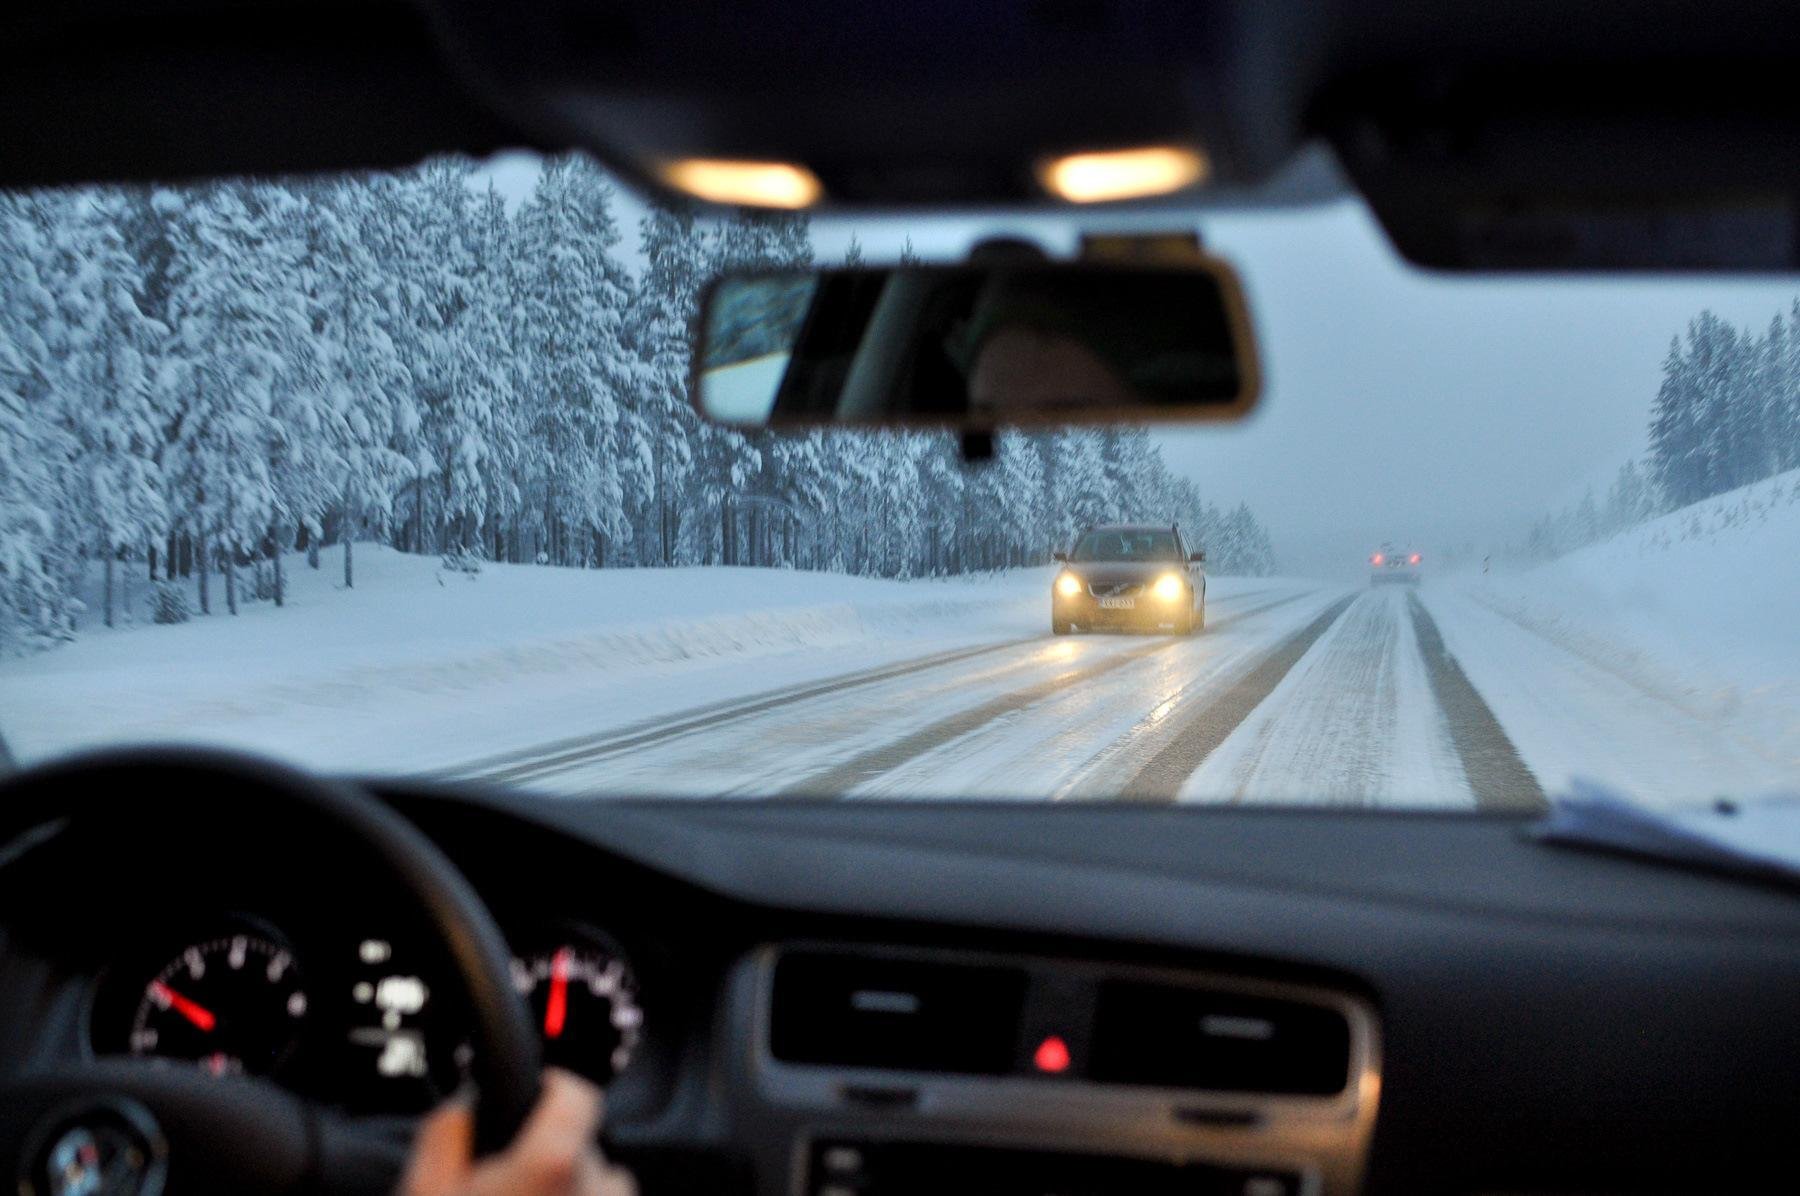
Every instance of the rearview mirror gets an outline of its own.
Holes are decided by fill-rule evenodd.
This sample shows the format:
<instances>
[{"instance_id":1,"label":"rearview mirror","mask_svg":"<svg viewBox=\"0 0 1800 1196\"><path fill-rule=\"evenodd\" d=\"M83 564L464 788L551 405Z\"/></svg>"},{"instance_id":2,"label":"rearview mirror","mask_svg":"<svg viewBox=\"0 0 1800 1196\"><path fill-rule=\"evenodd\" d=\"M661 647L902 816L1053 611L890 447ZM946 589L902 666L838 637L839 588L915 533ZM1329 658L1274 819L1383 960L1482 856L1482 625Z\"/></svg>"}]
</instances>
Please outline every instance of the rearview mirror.
<instances>
[{"instance_id":1,"label":"rearview mirror","mask_svg":"<svg viewBox=\"0 0 1800 1196\"><path fill-rule=\"evenodd\" d=\"M1173 266L1041 262L729 275L712 285L703 300L691 386L697 409L713 421L753 428L822 424L984 427L1024 424L1239 418L1258 395L1259 371L1241 288L1231 268L1212 258Z\"/></svg>"},{"instance_id":2,"label":"rearview mirror","mask_svg":"<svg viewBox=\"0 0 1800 1196\"><path fill-rule=\"evenodd\" d=\"M1206 553L1203 551L1195 551L1190 554L1190 561L1196 563L1203 563L1206 559Z\"/></svg>"}]
</instances>

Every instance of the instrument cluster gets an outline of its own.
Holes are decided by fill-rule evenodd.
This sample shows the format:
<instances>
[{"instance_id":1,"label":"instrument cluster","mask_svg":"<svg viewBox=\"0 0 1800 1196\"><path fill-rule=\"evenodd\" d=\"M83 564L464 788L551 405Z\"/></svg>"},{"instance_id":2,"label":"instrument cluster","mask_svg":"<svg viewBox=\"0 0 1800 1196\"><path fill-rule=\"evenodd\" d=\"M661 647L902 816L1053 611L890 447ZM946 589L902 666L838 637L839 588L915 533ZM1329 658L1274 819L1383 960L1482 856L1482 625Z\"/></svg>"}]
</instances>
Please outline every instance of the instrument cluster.
<instances>
[{"instance_id":1,"label":"instrument cluster","mask_svg":"<svg viewBox=\"0 0 1800 1196\"><path fill-rule=\"evenodd\" d=\"M462 1082L471 1056L464 1021L438 965L406 938L376 927L293 938L261 918L232 915L169 940L151 941L112 963L94 988L88 1019L89 1042L96 1055L131 1055L162 1065L196 1067L211 1074L254 1074L358 1112L411 1113L442 1100ZM612 937L583 923L542 924L515 938L511 975L544 1039L545 1061L606 1084L632 1066L645 1022L635 967Z\"/></svg>"}]
</instances>

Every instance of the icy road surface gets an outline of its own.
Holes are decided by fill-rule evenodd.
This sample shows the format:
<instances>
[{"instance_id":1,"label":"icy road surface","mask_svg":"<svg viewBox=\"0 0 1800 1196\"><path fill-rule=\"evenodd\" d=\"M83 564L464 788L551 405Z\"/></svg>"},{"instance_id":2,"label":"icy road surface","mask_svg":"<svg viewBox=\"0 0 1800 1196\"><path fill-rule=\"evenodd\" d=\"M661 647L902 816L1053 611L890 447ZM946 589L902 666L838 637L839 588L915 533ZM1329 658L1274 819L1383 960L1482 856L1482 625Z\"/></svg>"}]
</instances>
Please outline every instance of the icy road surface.
<instances>
[{"instance_id":1,"label":"icy road surface","mask_svg":"<svg viewBox=\"0 0 1800 1196\"><path fill-rule=\"evenodd\" d=\"M1193 637L1037 634L963 646L613 727L459 764L446 774L566 793L839 797L1133 798L1196 801L1284 801L1527 809L1543 805L1544 789L1444 645L1431 607L1450 607L1466 618L1467 600L1397 589L1359 590L1284 581L1216 586L1206 631ZM1637 746L1660 737L1639 727ZM1564 667L1545 644L1551 667Z\"/></svg>"},{"instance_id":2,"label":"icy road surface","mask_svg":"<svg viewBox=\"0 0 1800 1196\"><path fill-rule=\"evenodd\" d=\"M1793 788L1794 759L1728 717L1677 697L1500 609L1479 591L1454 587L1356 589L1284 580L1216 586L1207 629L1196 637L1031 634L950 648L663 716L643 719L459 764L450 775L566 793L836 797L1127 798L1200 802L1282 802L1530 810L1578 775L1604 778L1645 800L1676 805L1727 792L1745 795Z\"/></svg>"},{"instance_id":3,"label":"icy road surface","mask_svg":"<svg viewBox=\"0 0 1800 1196\"><path fill-rule=\"evenodd\" d=\"M169 627L85 628L74 644L0 665L0 731L25 761L110 742L195 741L273 753L312 768L379 774L424 774L570 795L1117 800L1535 809L1579 776L1609 784L1646 803L1674 806L1800 790L1800 474L1635 528L1628 535L1529 571L1432 575L1418 589L1289 578L1211 578L1206 629L1193 636L1048 633L1049 568L985 577L897 582L751 568L590 571L490 565L474 580L391 550L360 548L356 590L293 557L289 601Z\"/></svg>"}]
</instances>

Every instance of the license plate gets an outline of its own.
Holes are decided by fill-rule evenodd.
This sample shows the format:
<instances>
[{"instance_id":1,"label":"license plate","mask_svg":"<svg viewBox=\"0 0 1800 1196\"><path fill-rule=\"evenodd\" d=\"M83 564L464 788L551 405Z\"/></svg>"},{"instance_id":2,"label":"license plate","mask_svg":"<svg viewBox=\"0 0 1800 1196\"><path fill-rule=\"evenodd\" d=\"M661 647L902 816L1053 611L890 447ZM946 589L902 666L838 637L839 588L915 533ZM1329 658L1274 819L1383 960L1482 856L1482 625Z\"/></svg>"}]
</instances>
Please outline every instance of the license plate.
<instances>
[{"instance_id":1,"label":"license plate","mask_svg":"<svg viewBox=\"0 0 1800 1196\"><path fill-rule=\"evenodd\" d=\"M1135 608L1135 597L1106 597L1099 600L1100 609L1117 610L1127 610Z\"/></svg>"}]
</instances>

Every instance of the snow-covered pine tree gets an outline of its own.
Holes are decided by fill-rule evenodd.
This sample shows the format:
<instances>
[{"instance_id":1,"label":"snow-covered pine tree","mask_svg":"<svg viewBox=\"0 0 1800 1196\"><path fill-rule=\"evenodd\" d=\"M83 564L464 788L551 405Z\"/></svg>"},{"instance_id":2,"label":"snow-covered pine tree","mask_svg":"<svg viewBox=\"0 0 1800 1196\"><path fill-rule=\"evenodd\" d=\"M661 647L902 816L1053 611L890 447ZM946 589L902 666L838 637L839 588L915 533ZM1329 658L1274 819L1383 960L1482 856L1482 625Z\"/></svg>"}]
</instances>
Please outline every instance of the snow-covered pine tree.
<instances>
[{"instance_id":1,"label":"snow-covered pine tree","mask_svg":"<svg viewBox=\"0 0 1800 1196\"><path fill-rule=\"evenodd\" d=\"M640 507L639 554L641 563L669 565L684 558L682 528L703 519L706 514L693 499L694 444L700 433L699 421L688 402L689 345L701 288L708 279L707 250L703 235L690 211L653 207L639 221L639 250L644 262L624 329L627 345L645 373L636 394L636 407L651 449L651 490Z\"/></svg>"},{"instance_id":2,"label":"snow-covered pine tree","mask_svg":"<svg viewBox=\"0 0 1800 1196\"><path fill-rule=\"evenodd\" d=\"M1663 377L1653 406L1649 432L1651 459L1660 487L1675 507L1688 504L1705 495L1706 477L1702 453L1701 396L1697 377L1679 337L1674 337L1662 365Z\"/></svg>"},{"instance_id":3,"label":"snow-covered pine tree","mask_svg":"<svg viewBox=\"0 0 1800 1196\"><path fill-rule=\"evenodd\" d=\"M74 592L80 566L76 523L66 483L76 447L60 408L61 397L54 387L56 360L45 333L53 327L57 282L42 197L0 191L0 654L41 647L71 637L78 603Z\"/></svg>"},{"instance_id":4,"label":"snow-covered pine tree","mask_svg":"<svg viewBox=\"0 0 1800 1196\"><path fill-rule=\"evenodd\" d=\"M1698 498L1727 491L1738 484L1742 451L1739 413L1746 397L1750 361L1754 359L1739 331L1707 309L1690 325L1690 366L1698 380L1696 421L1699 435L1694 464Z\"/></svg>"},{"instance_id":5,"label":"snow-covered pine tree","mask_svg":"<svg viewBox=\"0 0 1800 1196\"><path fill-rule=\"evenodd\" d=\"M228 610L237 613L236 571L240 555L261 543L284 508L271 468L291 432L282 419L291 417L302 380L295 368L311 330L299 293L279 284L297 278L301 231L285 224L291 213L268 206L244 184L214 186L187 208L177 231L169 305L172 332L158 380L164 399L176 408L178 432L164 468L184 522L200 546L202 609L210 607L206 579L212 563L224 572Z\"/></svg>"},{"instance_id":6,"label":"snow-covered pine tree","mask_svg":"<svg viewBox=\"0 0 1800 1196\"><path fill-rule=\"evenodd\" d=\"M1044 458L1028 436L1015 430L1001 432L996 438L994 460L973 470L969 485L976 489L977 503L969 534L978 534L983 520L994 520L1008 537L1009 563L1032 565L1045 563L1050 552L1067 544L1053 544L1052 513L1046 500Z\"/></svg>"},{"instance_id":7,"label":"snow-covered pine tree","mask_svg":"<svg viewBox=\"0 0 1800 1196\"><path fill-rule=\"evenodd\" d=\"M1620 468L1608 492L1601 523L1604 534L1609 536L1644 521L1657 513L1658 505L1652 484L1645 470L1640 469L1637 462L1628 460Z\"/></svg>"},{"instance_id":8,"label":"snow-covered pine tree","mask_svg":"<svg viewBox=\"0 0 1800 1196\"><path fill-rule=\"evenodd\" d=\"M648 376L625 350L623 310L629 290L627 275L611 253L620 238L610 213L610 188L595 170L572 157L549 160L517 217L520 322L515 338L531 413L527 425L538 450L533 467L552 560L565 564L594 563L610 540L630 532L623 515L625 486L648 488L653 466L639 430L622 420L621 403Z\"/></svg>"},{"instance_id":9,"label":"snow-covered pine tree","mask_svg":"<svg viewBox=\"0 0 1800 1196\"><path fill-rule=\"evenodd\" d=\"M515 528L526 499L519 480L528 456L521 416L520 368L510 339L519 288L518 263L513 244L513 228L501 196L491 183L476 207L472 240L475 268L470 306L464 313L456 380L480 437L479 482L471 478L464 490L479 494L486 528L482 535L489 557L496 560L518 560L522 554ZM464 451L464 469L476 465L470 452Z\"/></svg>"},{"instance_id":10,"label":"snow-covered pine tree","mask_svg":"<svg viewBox=\"0 0 1800 1196\"><path fill-rule=\"evenodd\" d=\"M1771 438L1774 442L1776 470L1784 471L1800 467L1800 298L1795 298L1786 314L1781 345L1780 368L1774 391L1769 395L1770 405Z\"/></svg>"},{"instance_id":11,"label":"snow-covered pine tree","mask_svg":"<svg viewBox=\"0 0 1800 1196\"><path fill-rule=\"evenodd\" d=\"M164 417L150 372L166 328L147 318L139 307L140 279L118 226L122 205L117 194L98 190L67 198L57 207L55 250L59 278L52 326L61 342L52 384L61 401L71 405L69 425L78 445L68 488L87 534L82 540L102 562L103 622L112 627L116 619L116 562L122 554L141 552L166 531L166 513L158 463Z\"/></svg>"},{"instance_id":12,"label":"snow-covered pine tree","mask_svg":"<svg viewBox=\"0 0 1800 1196\"><path fill-rule=\"evenodd\" d=\"M309 194L308 241L302 272L315 334L318 396L313 450L319 469L317 482L297 511L312 545L325 538L327 521L334 523L343 548L343 585L354 586L354 543L365 520L372 516L385 521L391 513L395 496L412 474L413 464L396 446L411 438L418 424L413 383L393 332L403 318L396 280L378 262L367 230L375 215L368 208L369 189L349 179L319 186Z\"/></svg>"},{"instance_id":13,"label":"snow-covered pine tree","mask_svg":"<svg viewBox=\"0 0 1800 1196\"><path fill-rule=\"evenodd\" d=\"M1069 428L1053 434L1045 443L1045 474L1055 541L1066 548L1085 527L1118 518L1115 496L1110 491L1098 436L1091 429Z\"/></svg>"}]
</instances>

